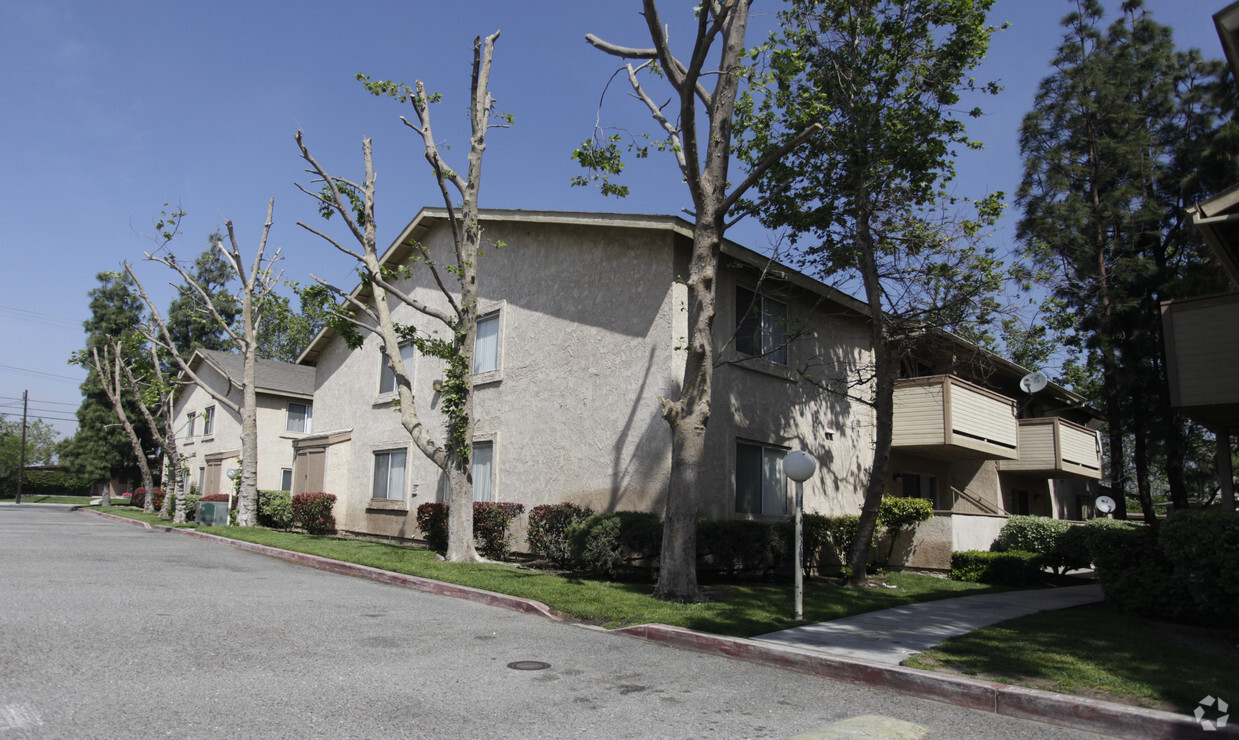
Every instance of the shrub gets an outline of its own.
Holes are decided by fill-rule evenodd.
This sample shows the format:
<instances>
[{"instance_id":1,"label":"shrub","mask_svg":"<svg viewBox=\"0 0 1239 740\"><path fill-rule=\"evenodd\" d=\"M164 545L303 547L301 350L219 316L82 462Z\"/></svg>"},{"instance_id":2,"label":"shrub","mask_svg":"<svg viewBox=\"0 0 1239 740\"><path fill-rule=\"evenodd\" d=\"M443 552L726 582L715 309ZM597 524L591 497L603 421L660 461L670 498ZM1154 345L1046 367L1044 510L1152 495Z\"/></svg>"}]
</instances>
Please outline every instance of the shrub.
<instances>
[{"instance_id":1,"label":"shrub","mask_svg":"<svg viewBox=\"0 0 1239 740\"><path fill-rule=\"evenodd\" d=\"M1208 623L1225 624L1232 621L1239 609L1239 512L1223 510L1188 510L1176 512L1161 525L1158 537L1161 552L1172 568L1176 588L1188 594L1191 600L1193 620Z\"/></svg>"},{"instance_id":2,"label":"shrub","mask_svg":"<svg viewBox=\"0 0 1239 740\"><path fill-rule=\"evenodd\" d=\"M880 504L878 523L885 528L890 539L890 544L886 557L886 561L890 560L893 556L898 537L905 531L914 531L919 524L933 517L933 504L927 499L907 497L884 497Z\"/></svg>"},{"instance_id":3,"label":"shrub","mask_svg":"<svg viewBox=\"0 0 1239 740\"><path fill-rule=\"evenodd\" d=\"M77 476L58 470L38 470L24 469L22 476L22 488L24 496L63 495L90 495L93 481L85 477ZM15 464L10 473L0 480L0 485L3 489L5 497L15 497L17 476Z\"/></svg>"},{"instance_id":4,"label":"shrub","mask_svg":"<svg viewBox=\"0 0 1239 740\"><path fill-rule=\"evenodd\" d=\"M480 554L490 559L503 559L510 555L511 545L509 528L512 521L524 511L523 505L514 503L486 502L474 502L473 533ZM426 503L419 506L416 514L418 526L431 549L445 553L448 543L448 523L449 503Z\"/></svg>"},{"instance_id":5,"label":"shrub","mask_svg":"<svg viewBox=\"0 0 1239 740\"><path fill-rule=\"evenodd\" d=\"M199 500L206 502L222 502L229 501L230 498L228 494L212 494L200 497ZM232 498L232 504L235 508L236 499Z\"/></svg>"},{"instance_id":6,"label":"shrub","mask_svg":"<svg viewBox=\"0 0 1239 740\"><path fill-rule=\"evenodd\" d=\"M951 562L950 579L955 580L1018 587L1024 587L1036 583L1040 578L1041 573L1040 556L1036 553L1016 550L997 552L975 551L957 551L952 553Z\"/></svg>"},{"instance_id":7,"label":"shrub","mask_svg":"<svg viewBox=\"0 0 1239 740\"><path fill-rule=\"evenodd\" d=\"M1142 616L1184 620L1190 617L1190 597L1172 576L1171 566L1158 547L1153 531L1144 525L1135 528L1121 527L1097 528L1090 533L1088 540L1094 564L1107 601L1122 611Z\"/></svg>"},{"instance_id":8,"label":"shrub","mask_svg":"<svg viewBox=\"0 0 1239 740\"><path fill-rule=\"evenodd\" d=\"M511 554L511 540L509 528L512 521L524 511L524 505L517 503L491 502L475 502L473 508L473 534L480 553L487 558L501 560L505 559Z\"/></svg>"},{"instance_id":9,"label":"shrub","mask_svg":"<svg viewBox=\"0 0 1239 740\"><path fill-rule=\"evenodd\" d=\"M568 531L571 526L593 515L593 510L570 503L536 506L529 512L527 538L531 552L559 565L567 565L572 557L568 539Z\"/></svg>"},{"instance_id":10,"label":"shrub","mask_svg":"<svg viewBox=\"0 0 1239 740\"><path fill-rule=\"evenodd\" d=\"M1092 560L1087 542L1088 532L1078 532L1084 527L1067 521L1040 516L1016 515L1009 518L995 542L994 549L998 551L1020 550L1034 552L1041 556L1043 565L1051 568L1057 573L1063 573L1069 570L1088 567Z\"/></svg>"},{"instance_id":11,"label":"shrub","mask_svg":"<svg viewBox=\"0 0 1239 740\"><path fill-rule=\"evenodd\" d=\"M258 495L258 508L257 517L259 525L279 529L287 529L291 527L293 522L293 515L290 492L280 490L259 490Z\"/></svg>"},{"instance_id":12,"label":"shrub","mask_svg":"<svg viewBox=\"0 0 1239 740\"><path fill-rule=\"evenodd\" d=\"M321 493L302 493L292 497L291 501L292 517L293 522L311 534L326 534L334 532L336 528L333 509L336 498L333 494Z\"/></svg>"},{"instance_id":13,"label":"shrub","mask_svg":"<svg viewBox=\"0 0 1239 740\"><path fill-rule=\"evenodd\" d=\"M200 497L196 491L184 495L185 518L187 522L191 522L195 520L197 507Z\"/></svg>"},{"instance_id":14,"label":"shrub","mask_svg":"<svg viewBox=\"0 0 1239 740\"><path fill-rule=\"evenodd\" d=\"M661 550L662 522L656 514L633 512L614 512L594 515L570 527L568 536L571 544L574 565L595 572L611 575L636 561L657 558Z\"/></svg>"},{"instance_id":15,"label":"shrub","mask_svg":"<svg viewBox=\"0 0 1239 740\"><path fill-rule=\"evenodd\" d=\"M785 523L776 525L764 522L740 520L715 520L703 519L698 522L696 546L699 567L732 574L751 573L765 574L779 568L794 547L794 534L791 526ZM806 563L812 562L806 554Z\"/></svg>"},{"instance_id":16,"label":"shrub","mask_svg":"<svg viewBox=\"0 0 1239 740\"><path fill-rule=\"evenodd\" d=\"M146 491L144 487L137 487L134 491L130 500L130 505L135 507L144 508ZM164 492L162 488L157 487L153 488L152 503L153 508L157 511L161 508L164 497Z\"/></svg>"}]
</instances>

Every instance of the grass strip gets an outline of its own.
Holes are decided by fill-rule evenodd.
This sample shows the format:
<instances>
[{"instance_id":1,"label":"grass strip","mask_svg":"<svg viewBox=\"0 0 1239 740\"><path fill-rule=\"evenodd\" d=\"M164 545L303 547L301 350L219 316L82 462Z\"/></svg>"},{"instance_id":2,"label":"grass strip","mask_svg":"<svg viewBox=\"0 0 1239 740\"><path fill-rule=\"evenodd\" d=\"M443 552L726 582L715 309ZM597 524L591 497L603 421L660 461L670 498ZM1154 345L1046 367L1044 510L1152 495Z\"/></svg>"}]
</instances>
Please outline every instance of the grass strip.
<instances>
[{"instance_id":1,"label":"grass strip","mask_svg":"<svg viewBox=\"0 0 1239 740\"><path fill-rule=\"evenodd\" d=\"M1210 630L1153 621L1117 612L1102 605L1090 605L1069 609L1043 612L1010 620L952 639L908 659L908 666L928 670L945 671L1001 682L1189 714L1204 696L1227 696L1239 686L1239 662L1235 658L1234 637L1223 630Z\"/></svg>"}]
</instances>

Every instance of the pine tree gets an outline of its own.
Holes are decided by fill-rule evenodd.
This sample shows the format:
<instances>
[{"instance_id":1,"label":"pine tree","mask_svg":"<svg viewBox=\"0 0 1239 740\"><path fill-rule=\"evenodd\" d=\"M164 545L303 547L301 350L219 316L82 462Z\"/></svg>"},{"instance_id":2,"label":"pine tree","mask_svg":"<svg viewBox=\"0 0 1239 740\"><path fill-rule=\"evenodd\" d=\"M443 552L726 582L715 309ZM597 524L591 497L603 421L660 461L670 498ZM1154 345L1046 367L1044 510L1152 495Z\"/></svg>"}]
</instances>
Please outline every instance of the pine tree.
<instances>
[{"instance_id":1,"label":"pine tree","mask_svg":"<svg viewBox=\"0 0 1239 740\"><path fill-rule=\"evenodd\" d=\"M1053 290L1058 323L1073 327L1067 342L1085 352L1087 373L1095 376L1093 403L1105 411L1109 478L1122 517L1132 478L1146 519L1153 521L1152 476L1156 461L1162 461L1170 494L1177 506L1187 506L1182 458L1187 448L1187 424L1170 407L1162 355L1160 301L1207 290L1200 239L1185 219L1184 210L1227 170L1213 143L1234 108L1219 86L1220 65L1202 62L1198 52L1177 52L1169 29L1154 22L1138 0L1123 3L1123 16L1102 31L1103 10L1097 0L1085 0L1062 21L1066 31L1053 63L1056 71L1042 81L1034 107L1022 123L1020 143L1026 166L1018 200L1024 211L1017 230L1026 256L1038 267L1043 282ZM1075 314L1068 322L1060 313Z\"/></svg>"},{"instance_id":2,"label":"pine tree","mask_svg":"<svg viewBox=\"0 0 1239 740\"><path fill-rule=\"evenodd\" d=\"M235 345L217 319L206 307L200 294L186 283L178 287L178 295L169 306L167 314L168 330L175 345L186 358L196 349L231 351L235 349ZM236 277L217 246L225 237L216 231L208 237L209 245L194 262L192 273L196 281L210 296L216 312L230 327L234 324L240 311L240 305L236 297L227 290Z\"/></svg>"}]
</instances>

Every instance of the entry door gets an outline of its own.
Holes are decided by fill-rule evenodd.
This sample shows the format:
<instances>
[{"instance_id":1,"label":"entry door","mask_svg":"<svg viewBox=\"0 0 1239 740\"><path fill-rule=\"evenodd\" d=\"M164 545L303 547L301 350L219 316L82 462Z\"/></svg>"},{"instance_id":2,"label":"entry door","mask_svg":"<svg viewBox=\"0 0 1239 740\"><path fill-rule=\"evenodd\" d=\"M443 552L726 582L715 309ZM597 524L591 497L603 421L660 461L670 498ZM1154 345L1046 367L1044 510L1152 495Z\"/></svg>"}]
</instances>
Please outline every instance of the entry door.
<instances>
[{"instance_id":1,"label":"entry door","mask_svg":"<svg viewBox=\"0 0 1239 740\"><path fill-rule=\"evenodd\" d=\"M295 458L293 476L293 494L322 492L324 484L325 456L326 448L310 448L308 449L298 450Z\"/></svg>"},{"instance_id":2,"label":"entry door","mask_svg":"<svg viewBox=\"0 0 1239 740\"><path fill-rule=\"evenodd\" d=\"M210 495L220 493L220 477L222 461L215 461L207 463L206 470L205 481L203 485L202 495Z\"/></svg>"}]
</instances>

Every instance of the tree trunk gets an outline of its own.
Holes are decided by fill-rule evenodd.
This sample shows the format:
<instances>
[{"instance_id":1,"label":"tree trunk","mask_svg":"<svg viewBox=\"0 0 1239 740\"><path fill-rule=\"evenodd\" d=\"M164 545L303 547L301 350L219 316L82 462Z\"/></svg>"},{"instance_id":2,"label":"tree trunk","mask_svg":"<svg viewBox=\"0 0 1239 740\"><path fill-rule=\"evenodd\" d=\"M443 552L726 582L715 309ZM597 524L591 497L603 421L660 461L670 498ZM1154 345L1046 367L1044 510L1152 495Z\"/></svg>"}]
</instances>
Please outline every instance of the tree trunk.
<instances>
[{"instance_id":1,"label":"tree trunk","mask_svg":"<svg viewBox=\"0 0 1239 740\"><path fill-rule=\"evenodd\" d=\"M1112 350L1103 347L1102 368L1103 391L1106 401L1106 417L1109 442L1110 481L1113 497L1116 503L1115 519L1127 519L1127 506L1125 460L1125 448L1122 430L1122 408Z\"/></svg>"},{"instance_id":2,"label":"tree trunk","mask_svg":"<svg viewBox=\"0 0 1239 740\"><path fill-rule=\"evenodd\" d=\"M250 303L247 297L243 303L244 321L247 339L244 356L244 370L243 401L241 405L241 440L242 444L241 481L237 511L237 526L256 526L258 502L257 485L258 453L257 435L256 378L256 346L254 329L250 314Z\"/></svg>"},{"instance_id":3,"label":"tree trunk","mask_svg":"<svg viewBox=\"0 0 1239 740\"><path fill-rule=\"evenodd\" d=\"M862 213L857 216L857 245L860 269L870 310L870 329L874 360L874 405L875 429L873 462L866 487L857 533L848 554L848 584L854 586L864 585L867 581L866 570L887 478L893 434L893 391L897 375L882 303L881 285L872 233L869 225L868 214Z\"/></svg>"},{"instance_id":4,"label":"tree trunk","mask_svg":"<svg viewBox=\"0 0 1239 740\"><path fill-rule=\"evenodd\" d=\"M1133 453L1137 487L1137 492L1146 524L1155 532L1158 525L1156 511L1152 502L1149 474L1147 437L1149 432L1147 428L1148 415L1145 409L1145 405L1137 401L1133 406L1133 430L1134 444Z\"/></svg>"}]
</instances>

